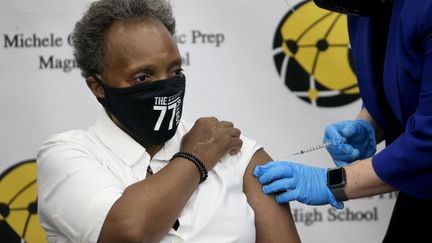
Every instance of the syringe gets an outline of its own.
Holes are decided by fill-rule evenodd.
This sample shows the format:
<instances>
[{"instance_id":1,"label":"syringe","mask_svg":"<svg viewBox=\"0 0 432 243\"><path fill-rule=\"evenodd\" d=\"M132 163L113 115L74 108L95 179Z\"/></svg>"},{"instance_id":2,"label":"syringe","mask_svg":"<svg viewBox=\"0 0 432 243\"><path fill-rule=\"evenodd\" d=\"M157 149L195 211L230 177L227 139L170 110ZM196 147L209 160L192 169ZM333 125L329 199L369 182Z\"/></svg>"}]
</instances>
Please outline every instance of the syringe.
<instances>
[{"instance_id":1,"label":"syringe","mask_svg":"<svg viewBox=\"0 0 432 243\"><path fill-rule=\"evenodd\" d=\"M346 143L346 138L342 137L340 141L334 143L332 142L328 142L317 145L303 149L295 153L281 157L281 158L285 158L290 156L299 155L310 152L314 151L331 146L332 145L334 146L344 144L342 143Z\"/></svg>"}]
</instances>

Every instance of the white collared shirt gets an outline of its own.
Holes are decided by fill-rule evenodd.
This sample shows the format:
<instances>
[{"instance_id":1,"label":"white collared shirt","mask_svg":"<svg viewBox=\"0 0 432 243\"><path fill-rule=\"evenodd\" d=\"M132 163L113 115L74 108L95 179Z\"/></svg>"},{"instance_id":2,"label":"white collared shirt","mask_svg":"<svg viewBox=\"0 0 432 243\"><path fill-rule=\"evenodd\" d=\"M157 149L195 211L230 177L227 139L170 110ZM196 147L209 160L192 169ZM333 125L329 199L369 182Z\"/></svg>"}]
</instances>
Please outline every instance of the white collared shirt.
<instances>
[{"instance_id":1,"label":"white collared shirt","mask_svg":"<svg viewBox=\"0 0 432 243\"><path fill-rule=\"evenodd\" d=\"M145 179L148 165L156 173L168 163L173 154L179 151L181 139L190 129L192 125L181 122L174 137L166 143L162 149L151 160L144 148L112 122L105 112L102 112L96 124L85 131L75 130L55 135L43 143L37 157L38 177L38 204L40 221L47 234L48 242L96 242L105 219L111 207L129 185ZM236 242L243 243L255 242L254 212L247 202L246 197L242 190L245 170L254 153L261 147L254 141L242 136L243 146L240 152L235 156L225 155L209 173L208 179L197 188L183 209L179 218L180 226L177 230L171 229L161 242L214 243Z\"/></svg>"}]
</instances>

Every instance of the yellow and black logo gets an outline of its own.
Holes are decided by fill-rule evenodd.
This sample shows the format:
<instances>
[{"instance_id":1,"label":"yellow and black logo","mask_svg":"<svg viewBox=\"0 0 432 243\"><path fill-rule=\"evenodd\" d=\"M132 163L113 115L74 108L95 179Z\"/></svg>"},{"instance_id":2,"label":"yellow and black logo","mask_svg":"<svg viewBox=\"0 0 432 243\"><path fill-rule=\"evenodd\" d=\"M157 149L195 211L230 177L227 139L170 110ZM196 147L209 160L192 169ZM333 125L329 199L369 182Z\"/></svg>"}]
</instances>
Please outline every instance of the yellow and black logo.
<instances>
[{"instance_id":1,"label":"yellow and black logo","mask_svg":"<svg viewBox=\"0 0 432 243\"><path fill-rule=\"evenodd\" d=\"M346 16L318 8L312 1L304 1L297 5L286 14L279 25L275 35L273 47L274 51L274 60L279 74L288 88L302 100L315 106L322 107L336 107L351 103L359 98L359 91L355 74L347 30L347 23Z\"/></svg>"},{"instance_id":2,"label":"yellow and black logo","mask_svg":"<svg viewBox=\"0 0 432 243\"><path fill-rule=\"evenodd\" d=\"M23 242L34 243L41 243L46 242L45 234L40 224L37 214L37 205L36 160L29 160L17 164L5 171L0 176L0 242L17 243Z\"/></svg>"}]
</instances>

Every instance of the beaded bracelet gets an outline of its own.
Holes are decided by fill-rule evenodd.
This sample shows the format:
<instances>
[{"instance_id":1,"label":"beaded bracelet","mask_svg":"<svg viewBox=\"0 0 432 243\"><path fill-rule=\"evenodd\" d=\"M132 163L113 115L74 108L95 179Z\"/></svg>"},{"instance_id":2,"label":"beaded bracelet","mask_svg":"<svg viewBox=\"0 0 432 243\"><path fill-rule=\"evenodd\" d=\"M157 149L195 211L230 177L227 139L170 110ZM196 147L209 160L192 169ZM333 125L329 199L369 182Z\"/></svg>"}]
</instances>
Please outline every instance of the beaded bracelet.
<instances>
[{"instance_id":1,"label":"beaded bracelet","mask_svg":"<svg viewBox=\"0 0 432 243\"><path fill-rule=\"evenodd\" d=\"M174 154L170 161L177 157L182 157L187 159L193 162L197 168L200 174L200 183L204 182L207 178L208 176L208 172L201 160L199 159L194 155L190 153L186 152L176 152L178 153Z\"/></svg>"}]
</instances>

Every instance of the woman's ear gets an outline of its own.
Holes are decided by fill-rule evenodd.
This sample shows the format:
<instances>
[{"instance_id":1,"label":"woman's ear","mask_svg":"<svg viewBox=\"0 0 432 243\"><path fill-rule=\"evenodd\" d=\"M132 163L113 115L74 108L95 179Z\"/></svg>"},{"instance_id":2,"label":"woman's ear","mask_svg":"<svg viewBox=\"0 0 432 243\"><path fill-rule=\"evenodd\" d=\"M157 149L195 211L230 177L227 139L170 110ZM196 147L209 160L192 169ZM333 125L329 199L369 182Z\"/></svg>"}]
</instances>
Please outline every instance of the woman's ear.
<instances>
[{"instance_id":1,"label":"woman's ear","mask_svg":"<svg viewBox=\"0 0 432 243\"><path fill-rule=\"evenodd\" d=\"M86 79L86 81L87 85L96 97L97 98L105 98L105 95L103 87L101 85L94 77L88 76Z\"/></svg>"}]
</instances>

